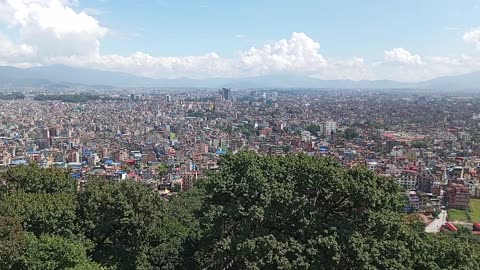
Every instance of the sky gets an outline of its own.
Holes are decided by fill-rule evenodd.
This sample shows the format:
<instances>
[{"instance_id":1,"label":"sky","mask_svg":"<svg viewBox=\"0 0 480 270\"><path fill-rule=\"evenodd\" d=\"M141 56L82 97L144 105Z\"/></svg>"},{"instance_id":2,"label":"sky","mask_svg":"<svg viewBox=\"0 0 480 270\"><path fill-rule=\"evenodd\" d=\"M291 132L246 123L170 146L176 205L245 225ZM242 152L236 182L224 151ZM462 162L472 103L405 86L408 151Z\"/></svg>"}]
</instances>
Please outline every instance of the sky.
<instances>
[{"instance_id":1,"label":"sky","mask_svg":"<svg viewBox=\"0 0 480 270\"><path fill-rule=\"evenodd\" d=\"M480 0L361 0L331 0L245 0L239 1L201 0L0 0L0 64L25 68L35 66L58 64L124 72L152 78L232 78L282 74L328 79L421 81L441 76L480 71Z\"/></svg>"}]
</instances>

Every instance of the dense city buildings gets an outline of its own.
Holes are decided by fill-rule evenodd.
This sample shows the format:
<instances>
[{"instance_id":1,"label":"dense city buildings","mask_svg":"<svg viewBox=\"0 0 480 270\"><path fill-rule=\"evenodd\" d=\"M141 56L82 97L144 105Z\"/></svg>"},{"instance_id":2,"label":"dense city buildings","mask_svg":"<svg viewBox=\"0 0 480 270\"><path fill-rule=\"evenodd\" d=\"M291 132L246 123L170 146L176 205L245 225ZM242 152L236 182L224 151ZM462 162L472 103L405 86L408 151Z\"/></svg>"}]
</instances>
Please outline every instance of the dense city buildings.
<instances>
[{"instance_id":1,"label":"dense city buildings","mask_svg":"<svg viewBox=\"0 0 480 270\"><path fill-rule=\"evenodd\" d=\"M146 183L155 189L172 194L179 190L190 190L207 171L217 169L221 155L247 150L263 155L281 155L303 153L313 156L326 156L335 159L344 167L364 166L379 175L394 178L407 193L409 211L440 211L442 207L467 209L470 198L479 197L480 189L478 174L480 150L477 143L480 139L479 99L475 97L431 94L427 97L408 90L235 90L224 88L195 90L131 89L100 92L70 89L73 94L60 91L55 93L46 90L12 91L18 98L3 101L0 111L2 121L0 125L0 168L36 163L42 167L57 167L69 169L82 187L93 177L104 176L114 181L130 179Z\"/></svg>"}]
</instances>

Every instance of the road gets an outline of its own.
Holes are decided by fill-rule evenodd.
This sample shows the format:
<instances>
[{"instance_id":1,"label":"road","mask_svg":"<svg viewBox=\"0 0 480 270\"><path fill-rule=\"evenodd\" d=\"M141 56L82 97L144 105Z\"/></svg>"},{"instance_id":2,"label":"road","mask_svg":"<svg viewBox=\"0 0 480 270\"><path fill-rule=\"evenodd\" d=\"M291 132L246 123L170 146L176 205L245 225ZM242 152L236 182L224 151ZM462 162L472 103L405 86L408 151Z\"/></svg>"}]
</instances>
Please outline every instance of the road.
<instances>
[{"instance_id":1,"label":"road","mask_svg":"<svg viewBox=\"0 0 480 270\"><path fill-rule=\"evenodd\" d=\"M446 223L447 212L446 210L442 210L440 214L439 213L438 218L434 219L431 223L426 226L425 231L425 232L430 233L435 233L439 232L441 227Z\"/></svg>"}]
</instances>

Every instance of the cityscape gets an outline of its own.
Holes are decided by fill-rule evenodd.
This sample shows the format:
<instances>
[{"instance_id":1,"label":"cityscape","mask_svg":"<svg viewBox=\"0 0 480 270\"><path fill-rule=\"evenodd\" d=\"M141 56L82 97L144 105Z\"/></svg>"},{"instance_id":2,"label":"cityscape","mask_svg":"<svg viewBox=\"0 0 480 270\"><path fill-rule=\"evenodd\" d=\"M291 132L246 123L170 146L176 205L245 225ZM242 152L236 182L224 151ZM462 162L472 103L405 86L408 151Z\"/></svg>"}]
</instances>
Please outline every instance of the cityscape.
<instances>
[{"instance_id":1,"label":"cityscape","mask_svg":"<svg viewBox=\"0 0 480 270\"><path fill-rule=\"evenodd\" d=\"M475 222L480 222L480 195L478 172L480 164L480 148L477 143L480 138L480 102L474 97L423 93L413 90L235 90L224 88L199 90L144 90L110 91L101 95L95 92L86 94L79 90L71 90L53 95L47 92L13 92L5 95L1 111L2 122L0 166L4 169L33 162L44 168L56 167L68 170L81 187L94 177L105 177L113 181L130 180L145 183L167 198L180 191L188 191L208 171L218 169L218 162L224 154L252 151L261 155L285 155L302 153L317 157L332 157L345 168L363 166L379 175L391 177L404 189L408 202L405 206L405 212L420 212L427 224L447 208L453 213L442 223L444 229L453 230L455 225L468 226L476 233ZM83 95L90 98L85 103L80 100ZM65 102L61 98L73 100Z\"/></svg>"},{"instance_id":2,"label":"cityscape","mask_svg":"<svg viewBox=\"0 0 480 270\"><path fill-rule=\"evenodd\" d=\"M425 270L480 269L480 0L448 1L423 0L385 1L268 0L256 1L187 0L123 1L101 0L0 0L0 270L337 270Z\"/></svg>"}]
</instances>

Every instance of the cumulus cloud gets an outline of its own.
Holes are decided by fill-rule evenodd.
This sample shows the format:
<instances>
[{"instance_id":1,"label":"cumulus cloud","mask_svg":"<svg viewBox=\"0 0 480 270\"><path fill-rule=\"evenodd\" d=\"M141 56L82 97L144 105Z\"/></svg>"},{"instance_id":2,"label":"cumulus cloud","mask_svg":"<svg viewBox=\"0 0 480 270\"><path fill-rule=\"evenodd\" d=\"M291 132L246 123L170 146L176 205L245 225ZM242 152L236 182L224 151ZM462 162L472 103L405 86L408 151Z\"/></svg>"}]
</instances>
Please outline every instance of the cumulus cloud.
<instances>
[{"instance_id":1,"label":"cumulus cloud","mask_svg":"<svg viewBox=\"0 0 480 270\"><path fill-rule=\"evenodd\" d=\"M384 52L384 59L388 62L394 62L404 64L422 64L421 58L419 55L410 53L409 51L403 48L395 48L391 50L389 50Z\"/></svg>"},{"instance_id":2,"label":"cumulus cloud","mask_svg":"<svg viewBox=\"0 0 480 270\"><path fill-rule=\"evenodd\" d=\"M290 39L286 40L285 39L257 48L253 47L244 52L238 52L233 58L228 58L222 57L214 52L199 56L177 57L156 57L143 52L137 52L129 56L113 55L102 55L87 64L98 68L128 72L139 74L143 76L176 78L181 77L199 78L214 77L230 77L253 76L268 74L285 72L294 73L311 74L326 66L327 62L322 55L318 52L319 44L303 33L293 33Z\"/></svg>"},{"instance_id":3,"label":"cumulus cloud","mask_svg":"<svg viewBox=\"0 0 480 270\"><path fill-rule=\"evenodd\" d=\"M147 77L158 78L181 78L186 77L199 79L218 76L219 77L233 77L232 70L232 64L230 60L222 58L217 53L210 53L200 56L176 57L155 57L143 52L137 52L129 56L113 55L103 55L89 63L87 62L87 66L93 66L101 69L127 72Z\"/></svg>"},{"instance_id":4,"label":"cumulus cloud","mask_svg":"<svg viewBox=\"0 0 480 270\"><path fill-rule=\"evenodd\" d=\"M480 49L480 28L477 28L465 33L463 36L463 40L468 43L476 46L477 49Z\"/></svg>"},{"instance_id":5,"label":"cumulus cloud","mask_svg":"<svg viewBox=\"0 0 480 270\"><path fill-rule=\"evenodd\" d=\"M99 54L100 40L107 33L107 29L101 26L95 18L83 12L75 12L68 4L72 5L76 3L75 1L59 0L4 0L0 2L0 20L12 27L18 30L20 42L31 47L36 58L35 60L41 62L48 62L49 58L54 57L70 57L74 55L95 57Z\"/></svg>"},{"instance_id":6,"label":"cumulus cloud","mask_svg":"<svg viewBox=\"0 0 480 270\"><path fill-rule=\"evenodd\" d=\"M283 39L272 44L267 44L260 48L251 47L248 51L239 53L238 66L239 68L250 73L259 75L278 72L295 72L300 71L303 73L313 72L327 65L327 61L319 52L320 45L304 33L298 33L294 32L289 40Z\"/></svg>"},{"instance_id":7,"label":"cumulus cloud","mask_svg":"<svg viewBox=\"0 0 480 270\"><path fill-rule=\"evenodd\" d=\"M34 53L34 51L32 47L28 45L24 44L15 44L2 35L0 35L0 57L3 61L7 62L12 60L17 61L22 59L25 60L29 60L30 58Z\"/></svg>"},{"instance_id":8,"label":"cumulus cloud","mask_svg":"<svg viewBox=\"0 0 480 270\"><path fill-rule=\"evenodd\" d=\"M184 57L159 57L140 51L130 55L100 54L101 40L111 31L101 24L96 17L101 13L94 9L86 9L78 11L78 0L0 0L0 22L7 26L11 32L15 32L16 40L0 34L0 65L11 65L23 67L53 64L63 64L115 71L120 71L153 78L181 78L242 77L284 73L328 79L389 79L409 81L427 79L437 76L467 72L480 69L479 58L466 55L453 56L420 56L402 48L395 48L384 52L384 59L370 63L360 56L344 60L326 58L321 52L320 44L303 32L295 32L288 38L238 52L231 57L224 57L214 52ZM480 48L480 28L466 33L462 39ZM246 38L241 33L236 38Z\"/></svg>"},{"instance_id":9,"label":"cumulus cloud","mask_svg":"<svg viewBox=\"0 0 480 270\"><path fill-rule=\"evenodd\" d=\"M33 64L45 64L60 63L78 66L85 66L118 71L122 71L150 77L188 77L192 78L250 76L284 72L299 73L305 75L314 73L328 64L325 58L319 53L320 45L304 33L293 33L289 39L283 39L257 48L253 47L246 51L236 53L234 57L224 58L213 52L204 55L183 57L157 57L140 51L128 56L116 55L100 55L100 46L101 40L109 30L100 24L91 12L75 11L72 6L79 3L71 0L2 0L0 4L0 20L11 28L17 30L20 39L14 42L5 38L0 39L0 48L10 49L9 55L0 54L3 63L19 65L29 61Z\"/></svg>"}]
</instances>

